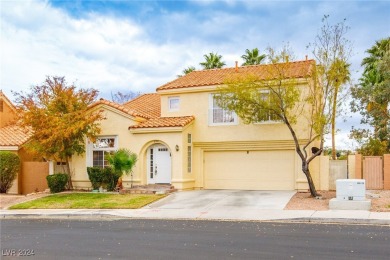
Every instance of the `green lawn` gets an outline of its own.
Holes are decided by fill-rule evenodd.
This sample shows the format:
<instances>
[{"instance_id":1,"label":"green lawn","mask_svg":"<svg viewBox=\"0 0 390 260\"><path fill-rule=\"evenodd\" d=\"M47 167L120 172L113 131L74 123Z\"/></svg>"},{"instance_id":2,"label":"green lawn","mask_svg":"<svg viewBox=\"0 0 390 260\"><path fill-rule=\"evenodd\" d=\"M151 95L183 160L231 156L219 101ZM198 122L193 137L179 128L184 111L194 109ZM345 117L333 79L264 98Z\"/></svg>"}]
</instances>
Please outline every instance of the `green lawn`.
<instances>
[{"instance_id":1,"label":"green lawn","mask_svg":"<svg viewBox=\"0 0 390 260\"><path fill-rule=\"evenodd\" d=\"M166 196L167 195L141 194L126 194L122 195L118 194L84 193L67 193L65 194L56 194L12 206L10 209L136 209L142 207Z\"/></svg>"}]
</instances>

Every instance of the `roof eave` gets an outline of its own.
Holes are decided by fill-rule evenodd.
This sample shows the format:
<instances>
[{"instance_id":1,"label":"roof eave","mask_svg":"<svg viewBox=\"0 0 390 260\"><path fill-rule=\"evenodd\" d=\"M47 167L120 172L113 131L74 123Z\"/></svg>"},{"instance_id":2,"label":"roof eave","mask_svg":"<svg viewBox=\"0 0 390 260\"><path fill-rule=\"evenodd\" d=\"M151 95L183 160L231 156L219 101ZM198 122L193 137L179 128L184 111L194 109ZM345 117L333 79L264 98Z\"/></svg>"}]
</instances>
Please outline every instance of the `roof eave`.
<instances>
[{"instance_id":1,"label":"roof eave","mask_svg":"<svg viewBox=\"0 0 390 260\"><path fill-rule=\"evenodd\" d=\"M19 146L9 145L11 146L1 146L0 144L0 151L18 151L20 149Z\"/></svg>"},{"instance_id":2,"label":"roof eave","mask_svg":"<svg viewBox=\"0 0 390 260\"><path fill-rule=\"evenodd\" d=\"M183 130L187 127L185 126L176 126L174 127L153 127L137 128L133 128L129 127L130 133L135 134L155 133L172 133L183 132Z\"/></svg>"}]
</instances>

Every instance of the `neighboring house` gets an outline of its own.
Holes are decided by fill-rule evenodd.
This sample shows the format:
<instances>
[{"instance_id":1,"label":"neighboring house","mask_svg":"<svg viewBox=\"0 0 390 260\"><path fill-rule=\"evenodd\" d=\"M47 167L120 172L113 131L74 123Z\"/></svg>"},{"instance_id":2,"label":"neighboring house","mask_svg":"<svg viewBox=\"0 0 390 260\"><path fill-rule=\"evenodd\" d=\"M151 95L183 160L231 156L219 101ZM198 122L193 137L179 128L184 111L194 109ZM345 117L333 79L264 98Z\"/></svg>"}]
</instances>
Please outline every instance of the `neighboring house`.
<instances>
[{"instance_id":1,"label":"neighboring house","mask_svg":"<svg viewBox=\"0 0 390 260\"><path fill-rule=\"evenodd\" d=\"M134 184L169 183L179 189L233 189L256 190L288 190L307 189L307 181L301 170L301 163L294 149L294 143L287 127L279 121L275 121L270 115L260 122L247 125L233 112L221 109L216 103L213 96L216 92L217 87L221 86L226 78L235 74L251 73L263 77L267 65L252 66L194 71L157 88L156 93L143 95L131 101L121 105L102 99L91 106L91 110L103 110L106 120L101 121L102 133L95 143L87 141L86 154L72 157L73 182L75 187L82 188L90 187L86 166L106 166L105 154L120 148L126 148L138 154L139 158L134 173ZM299 79L303 87L313 83L307 77L315 64L313 60L287 63L289 78ZM321 179L318 162L314 162L312 171L313 177L318 189L321 189ZM305 125L301 123L301 131L297 133L300 140L304 141L307 134ZM130 177L124 177L124 188L130 186Z\"/></svg>"},{"instance_id":2,"label":"neighboring house","mask_svg":"<svg viewBox=\"0 0 390 260\"><path fill-rule=\"evenodd\" d=\"M41 170L47 168L32 162L36 162L37 160L33 155L26 150L23 146L30 138L31 134L26 131L15 124L17 113L15 106L12 103L0 89L0 151L10 151L18 154L22 164L22 166L17 178L8 193L13 194L27 194L36 191L44 191L47 187L46 179L43 178L48 174L48 170L45 172ZM24 170L23 166L28 166L24 163L30 163L30 167Z\"/></svg>"}]
</instances>

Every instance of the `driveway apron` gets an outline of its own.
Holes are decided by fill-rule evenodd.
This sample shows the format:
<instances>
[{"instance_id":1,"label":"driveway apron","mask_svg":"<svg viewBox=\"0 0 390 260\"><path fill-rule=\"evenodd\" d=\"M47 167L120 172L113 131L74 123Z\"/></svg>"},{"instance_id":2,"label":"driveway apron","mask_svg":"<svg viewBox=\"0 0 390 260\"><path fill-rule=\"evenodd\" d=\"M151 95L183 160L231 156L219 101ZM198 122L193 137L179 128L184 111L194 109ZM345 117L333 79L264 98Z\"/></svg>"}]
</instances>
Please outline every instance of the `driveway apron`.
<instances>
[{"instance_id":1,"label":"driveway apron","mask_svg":"<svg viewBox=\"0 0 390 260\"><path fill-rule=\"evenodd\" d=\"M166 198L148 206L151 208L162 209L197 209L201 210L222 209L270 209L283 209L296 192L294 191L254 191L232 190L198 190L194 191L183 191L172 194Z\"/></svg>"}]
</instances>

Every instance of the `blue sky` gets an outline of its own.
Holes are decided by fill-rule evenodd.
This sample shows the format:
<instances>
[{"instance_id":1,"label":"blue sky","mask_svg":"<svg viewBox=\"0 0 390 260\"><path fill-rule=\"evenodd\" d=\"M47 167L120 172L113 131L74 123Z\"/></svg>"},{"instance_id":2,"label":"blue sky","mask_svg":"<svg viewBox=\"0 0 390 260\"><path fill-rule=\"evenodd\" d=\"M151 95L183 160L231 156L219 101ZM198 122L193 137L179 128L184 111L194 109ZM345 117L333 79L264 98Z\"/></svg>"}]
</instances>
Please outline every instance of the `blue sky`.
<instances>
[{"instance_id":1,"label":"blue sky","mask_svg":"<svg viewBox=\"0 0 390 260\"><path fill-rule=\"evenodd\" d=\"M229 67L237 60L241 62L240 57L246 49L258 48L262 51L267 47L279 49L288 42L294 52L297 59L303 59L307 55L312 58L311 52L306 47L314 38L321 25L321 19L325 14L330 15L330 22L334 24L346 18L346 24L351 27L346 37L353 42L354 54L350 60L354 78L358 78L361 72L360 63L365 54L365 50L369 48L379 39L390 36L390 1L237 1L233 0L177 1L80 1L0 0L0 87L6 95L13 99L12 91L27 91L31 85L42 83L47 75L65 76L68 81L85 88L92 87L98 89L102 97L109 98L111 92L130 90L143 93L152 92L159 86L174 79L185 68L192 65L198 68L204 54L217 51ZM354 118L341 123L341 128L346 129L360 121Z\"/></svg>"}]
</instances>

